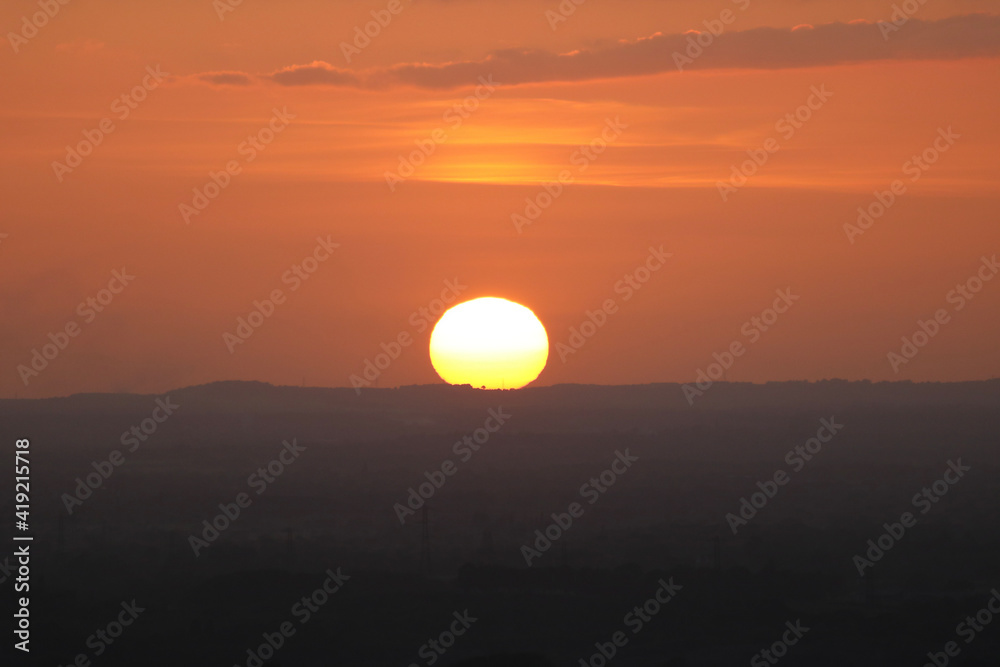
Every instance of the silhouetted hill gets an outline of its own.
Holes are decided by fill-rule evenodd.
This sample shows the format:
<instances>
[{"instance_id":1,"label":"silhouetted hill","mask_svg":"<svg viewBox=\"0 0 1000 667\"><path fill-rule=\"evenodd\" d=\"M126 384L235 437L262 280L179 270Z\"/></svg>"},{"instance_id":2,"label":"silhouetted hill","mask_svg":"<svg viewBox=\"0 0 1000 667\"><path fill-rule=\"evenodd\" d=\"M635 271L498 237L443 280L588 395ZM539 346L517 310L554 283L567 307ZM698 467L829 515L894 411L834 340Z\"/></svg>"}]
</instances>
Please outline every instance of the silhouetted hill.
<instances>
[{"instance_id":1,"label":"silhouetted hill","mask_svg":"<svg viewBox=\"0 0 1000 667\"><path fill-rule=\"evenodd\" d=\"M364 411L428 414L494 404L550 409L593 410L615 412L626 409L630 416L647 412L750 409L840 409L848 407L907 407L936 406L1000 407L1000 378L986 381L947 383L880 382L829 380L815 382L715 383L689 405L680 384L666 383L615 386L569 384L511 390L484 390L443 384L406 386L395 388L365 388L358 394L354 389L277 386L262 382L226 381L171 390L163 393L185 403L188 412L285 412ZM66 397L42 399L0 399L0 412L4 409L36 413L54 411L78 414L89 410L105 412L132 408L157 395L117 394L78 394Z\"/></svg>"},{"instance_id":2,"label":"silhouetted hill","mask_svg":"<svg viewBox=\"0 0 1000 667\"><path fill-rule=\"evenodd\" d=\"M828 382L715 385L690 408L679 385L609 386L565 385L499 392L439 385L364 390L282 387L253 382L221 382L152 395L90 394L48 399L0 401L0 422L11 460L15 438L30 438L35 624L40 664L70 664L96 628L112 619L122 601L135 599L149 610L100 660L101 666L248 665L248 649L255 648L338 568L351 577L269 660L284 667L428 665L429 647L463 611L478 619L436 665L575 665L590 658L668 578L684 588L612 658L618 667L745 664L799 618L813 630L788 653L787 665L916 665L953 638L956 622L981 608L1000 582L1000 380L948 384ZM908 511L919 517L861 577L855 559ZM963 653L964 665L986 664L1000 649L995 633L983 632ZM939 490L924 514L915 503L926 489ZM13 494L0 496L0 513L14 517ZM234 516L239 493L250 499ZM582 510L567 524L572 502Z\"/></svg>"}]
</instances>

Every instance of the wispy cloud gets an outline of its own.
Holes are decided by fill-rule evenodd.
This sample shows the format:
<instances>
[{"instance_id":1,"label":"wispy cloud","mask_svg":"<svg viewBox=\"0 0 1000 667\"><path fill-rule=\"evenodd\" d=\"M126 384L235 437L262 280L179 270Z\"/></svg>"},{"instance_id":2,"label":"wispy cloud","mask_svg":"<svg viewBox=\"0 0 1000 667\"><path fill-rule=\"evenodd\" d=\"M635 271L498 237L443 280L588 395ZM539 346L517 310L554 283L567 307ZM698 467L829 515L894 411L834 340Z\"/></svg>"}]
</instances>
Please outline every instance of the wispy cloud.
<instances>
[{"instance_id":1,"label":"wispy cloud","mask_svg":"<svg viewBox=\"0 0 1000 667\"><path fill-rule=\"evenodd\" d=\"M281 85L290 86L317 85L344 86L360 87L363 81L353 71L338 68L322 61L315 61L306 65L293 65L263 77Z\"/></svg>"},{"instance_id":2,"label":"wispy cloud","mask_svg":"<svg viewBox=\"0 0 1000 667\"><path fill-rule=\"evenodd\" d=\"M220 86L229 85L245 86L250 85L254 82L254 77L248 74L241 72L209 72L197 75L196 79L202 82Z\"/></svg>"},{"instance_id":3,"label":"wispy cloud","mask_svg":"<svg viewBox=\"0 0 1000 667\"><path fill-rule=\"evenodd\" d=\"M694 70L803 68L889 60L947 60L963 58L1000 56L1000 15L975 14L932 21L912 19L886 39L878 23L856 21L789 28L762 28L727 32L716 37L694 61L685 65L685 71ZM248 83L253 80L287 86L328 86L382 88L404 85L430 89L446 89L475 84L480 76L492 75L505 85L547 82L565 82L647 75L677 70L673 54L686 52L690 34L659 34L598 49L583 49L561 54L539 50L509 49L495 52L480 60L437 64L409 63L358 72L337 67L322 61L286 67L272 73L255 75L231 72L197 75L200 80L221 85Z\"/></svg>"}]
</instances>

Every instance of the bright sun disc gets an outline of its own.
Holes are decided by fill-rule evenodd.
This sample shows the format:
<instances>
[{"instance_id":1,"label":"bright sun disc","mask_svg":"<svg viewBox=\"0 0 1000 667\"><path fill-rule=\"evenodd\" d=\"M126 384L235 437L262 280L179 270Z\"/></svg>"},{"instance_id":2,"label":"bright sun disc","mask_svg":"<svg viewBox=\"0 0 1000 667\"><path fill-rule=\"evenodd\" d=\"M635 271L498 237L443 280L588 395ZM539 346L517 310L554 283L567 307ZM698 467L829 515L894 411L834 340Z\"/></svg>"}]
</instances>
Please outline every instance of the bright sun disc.
<instances>
[{"instance_id":1,"label":"bright sun disc","mask_svg":"<svg viewBox=\"0 0 1000 667\"><path fill-rule=\"evenodd\" d=\"M441 378L451 384L464 384L491 389L523 387L538 377L547 362L549 344L545 329L540 321L530 309L505 299L490 297L483 297L459 304L448 310L437 323L431 335L430 346L431 362Z\"/></svg>"}]
</instances>

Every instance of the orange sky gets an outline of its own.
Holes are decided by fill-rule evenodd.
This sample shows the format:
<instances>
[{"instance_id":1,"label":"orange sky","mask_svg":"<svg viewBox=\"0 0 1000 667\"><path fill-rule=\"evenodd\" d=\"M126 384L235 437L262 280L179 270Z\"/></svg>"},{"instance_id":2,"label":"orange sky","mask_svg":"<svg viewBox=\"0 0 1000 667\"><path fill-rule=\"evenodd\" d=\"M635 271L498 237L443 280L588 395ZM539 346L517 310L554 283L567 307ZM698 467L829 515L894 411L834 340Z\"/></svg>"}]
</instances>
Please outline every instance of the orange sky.
<instances>
[{"instance_id":1,"label":"orange sky","mask_svg":"<svg viewBox=\"0 0 1000 667\"><path fill-rule=\"evenodd\" d=\"M732 366L726 378L741 381L838 378L950 380L994 378L1000 369L1000 280L989 282L959 310L948 294L1000 250L997 156L1000 152L1000 19L994 1L930 1L889 29L893 3L862 0L839 2L589 0L551 29L552 1L403 0L387 15L388 2L244 1L221 15L211 0L150 1L71 0L35 31L22 25L40 6L20 0L0 7L3 149L0 153L0 395L40 397L86 391L161 391L225 378L340 387L403 330L417 339L380 377L380 386L438 382L425 351L430 331L419 331L409 319L454 280L466 286L461 297L502 296L533 308L558 344L657 246L674 255L577 353L562 361L554 350L538 384L688 382L734 341L749 342L740 329L787 287L802 298ZM276 288L288 299L232 354L222 337ZM951 317L927 345L895 372L887 357L942 307ZM898 178L906 190L870 228L849 240L848 225ZM297 290L282 275L316 249L318 236L340 245ZM562 171L573 180L530 226L511 221ZM55 335L76 323L80 330L37 375L18 371ZM97 295L122 268L136 277L90 320L79 304ZM374 11L392 20L347 62L343 47ZM229 184L196 216L181 209L232 162ZM745 183L720 196L720 186L750 151L767 157ZM435 149L391 191L385 179L419 143ZM87 132L101 142L71 170L55 167ZM678 72L673 53L697 37L707 45ZM273 143L243 144L271 123ZM598 155L580 150L603 134L608 146ZM924 170L911 161L926 150L937 160ZM492 91L476 82L492 75Z\"/></svg>"}]
</instances>

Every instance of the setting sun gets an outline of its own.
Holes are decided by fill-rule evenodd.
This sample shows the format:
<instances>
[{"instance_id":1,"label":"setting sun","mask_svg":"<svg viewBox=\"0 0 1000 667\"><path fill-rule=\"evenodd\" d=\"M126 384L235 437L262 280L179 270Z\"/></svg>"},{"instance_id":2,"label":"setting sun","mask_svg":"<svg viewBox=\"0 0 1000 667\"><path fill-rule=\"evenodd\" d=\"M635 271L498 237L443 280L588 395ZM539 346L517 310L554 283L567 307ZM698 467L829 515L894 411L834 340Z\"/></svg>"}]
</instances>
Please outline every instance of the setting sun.
<instances>
[{"instance_id":1,"label":"setting sun","mask_svg":"<svg viewBox=\"0 0 1000 667\"><path fill-rule=\"evenodd\" d=\"M466 384L487 389L520 388L535 380L544 368L548 357L548 339L543 325L530 309L502 298L486 297L459 304L446 312L434 328L430 342L430 353L432 364L441 378L452 384Z\"/></svg>"}]
</instances>

